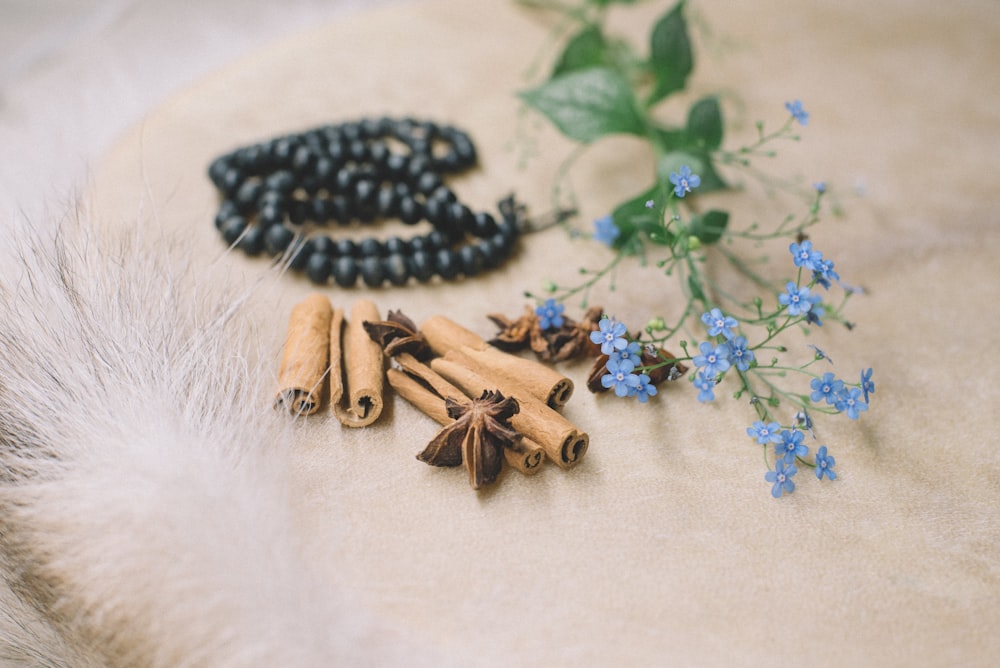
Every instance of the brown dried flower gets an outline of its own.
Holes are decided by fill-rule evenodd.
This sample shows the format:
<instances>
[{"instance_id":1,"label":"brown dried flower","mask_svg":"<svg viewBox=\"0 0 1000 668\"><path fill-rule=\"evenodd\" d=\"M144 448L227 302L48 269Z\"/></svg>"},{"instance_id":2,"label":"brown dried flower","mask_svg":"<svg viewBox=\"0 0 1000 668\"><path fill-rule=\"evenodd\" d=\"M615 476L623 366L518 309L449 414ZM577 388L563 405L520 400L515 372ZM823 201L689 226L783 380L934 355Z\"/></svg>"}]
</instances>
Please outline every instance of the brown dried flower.
<instances>
[{"instance_id":1,"label":"brown dried flower","mask_svg":"<svg viewBox=\"0 0 1000 668\"><path fill-rule=\"evenodd\" d=\"M443 428L416 458L433 466L455 467L464 463L469 474L471 487L476 490L495 481L501 469L505 447L520 451L521 434L510 426L509 419L519 411L518 401L512 397L505 397L498 391L485 390L479 399L461 402L449 397L446 401L447 414L456 421Z\"/></svg>"},{"instance_id":2,"label":"brown dried flower","mask_svg":"<svg viewBox=\"0 0 1000 668\"><path fill-rule=\"evenodd\" d=\"M596 328L604 310L599 306L592 307L586 312L582 321L578 322L564 315L562 326L545 330L539 326L539 318L530 306L526 306L524 314L516 319L511 319L499 314L492 314L488 316L501 330L489 343L508 352L514 352L529 347L542 361L549 362L567 361L589 354L591 349L590 332Z\"/></svg>"},{"instance_id":3,"label":"brown dried flower","mask_svg":"<svg viewBox=\"0 0 1000 668\"><path fill-rule=\"evenodd\" d=\"M650 377L650 384L655 386L664 381L678 380L688 370L687 366L678 361L664 364L667 360L676 360L672 354L661 348L656 348L651 344L642 345L640 357L641 361L639 366L645 367L662 364L646 372ZM609 356L600 353L587 377L587 387L593 393L599 393L608 389L601 382L603 377L607 372L606 366Z\"/></svg>"},{"instance_id":4,"label":"brown dried flower","mask_svg":"<svg viewBox=\"0 0 1000 668\"><path fill-rule=\"evenodd\" d=\"M412 354L417 359L425 358L431 353L423 336L419 331L415 323L401 312L402 311L388 311L387 320L374 322L365 321L363 325L370 338L381 346L385 354L390 357L404 352Z\"/></svg>"}]
</instances>

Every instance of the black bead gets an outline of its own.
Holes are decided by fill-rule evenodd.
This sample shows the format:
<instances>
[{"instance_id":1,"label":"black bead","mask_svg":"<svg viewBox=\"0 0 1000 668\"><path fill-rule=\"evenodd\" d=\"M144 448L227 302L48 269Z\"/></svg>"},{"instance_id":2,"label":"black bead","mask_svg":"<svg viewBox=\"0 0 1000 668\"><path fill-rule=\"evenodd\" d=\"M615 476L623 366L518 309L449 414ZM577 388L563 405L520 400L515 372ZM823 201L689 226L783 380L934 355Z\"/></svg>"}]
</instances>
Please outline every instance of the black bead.
<instances>
[{"instance_id":1,"label":"black bead","mask_svg":"<svg viewBox=\"0 0 1000 668\"><path fill-rule=\"evenodd\" d=\"M291 162L291 166L296 172L303 173L311 171L315 164L316 157L307 146L301 145L296 148Z\"/></svg>"},{"instance_id":2,"label":"black bead","mask_svg":"<svg viewBox=\"0 0 1000 668\"><path fill-rule=\"evenodd\" d=\"M252 226L247 228L245 232L238 242L238 247L242 250L249 256L255 256L260 254L264 249L263 228L256 226Z\"/></svg>"},{"instance_id":3,"label":"black bead","mask_svg":"<svg viewBox=\"0 0 1000 668\"><path fill-rule=\"evenodd\" d=\"M234 215L223 222L220 227L223 238L228 244L233 244L243 233L247 226L247 220L242 216L238 215Z\"/></svg>"},{"instance_id":4,"label":"black bead","mask_svg":"<svg viewBox=\"0 0 1000 668\"><path fill-rule=\"evenodd\" d=\"M437 250L434 256L434 267L436 272L445 279L451 279L456 277L459 273L461 269L459 260L455 252L446 248Z\"/></svg>"},{"instance_id":5,"label":"black bead","mask_svg":"<svg viewBox=\"0 0 1000 668\"><path fill-rule=\"evenodd\" d=\"M335 244L335 252L337 256L352 257L356 257L360 256L360 251L358 245L353 240L346 238L341 238Z\"/></svg>"},{"instance_id":6,"label":"black bead","mask_svg":"<svg viewBox=\"0 0 1000 668\"><path fill-rule=\"evenodd\" d=\"M289 268L298 271L302 271L305 267L312 253L312 247L309 241L295 243L292 248L288 262Z\"/></svg>"},{"instance_id":7,"label":"black bead","mask_svg":"<svg viewBox=\"0 0 1000 668\"><path fill-rule=\"evenodd\" d=\"M384 252L384 245L377 239L370 237L363 240L358 247L360 253L362 257L380 257Z\"/></svg>"},{"instance_id":8,"label":"black bead","mask_svg":"<svg viewBox=\"0 0 1000 668\"><path fill-rule=\"evenodd\" d=\"M273 256L277 255L285 251L293 239L295 235L293 231L281 224L277 224L269 227L264 234L264 243L266 251Z\"/></svg>"},{"instance_id":9,"label":"black bead","mask_svg":"<svg viewBox=\"0 0 1000 668\"><path fill-rule=\"evenodd\" d=\"M376 197L376 210L379 217L386 218L390 218L396 216L396 198L394 189L390 188L380 188Z\"/></svg>"},{"instance_id":10,"label":"black bead","mask_svg":"<svg viewBox=\"0 0 1000 668\"><path fill-rule=\"evenodd\" d=\"M405 155L398 153L392 153L387 158L385 162L385 166L388 177L393 179L398 178L407 173L409 160Z\"/></svg>"},{"instance_id":11,"label":"black bead","mask_svg":"<svg viewBox=\"0 0 1000 668\"><path fill-rule=\"evenodd\" d=\"M208 171L209 178L217 188L222 189L225 175L231 166L229 156L221 156L212 161L209 166Z\"/></svg>"},{"instance_id":12,"label":"black bead","mask_svg":"<svg viewBox=\"0 0 1000 668\"><path fill-rule=\"evenodd\" d=\"M485 239L481 239L474 244L483 260L484 268L491 268L496 266L500 263L501 259L497 252L497 250L489 240Z\"/></svg>"},{"instance_id":13,"label":"black bead","mask_svg":"<svg viewBox=\"0 0 1000 668\"><path fill-rule=\"evenodd\" d=\"M431 279L435 273L434 260L431 254L425 251L417 251L407 258L408 269L411 275L421 282L425 282Z\"/></svg>"},{"instance_id":14,"label":"black bead","mask_svg":"<svg viewBox=\"0 0 1000 668\"><path fill-rule=\"evenodd\" d=\"M285 216L281 210L273 206L266 206L259 211L256 218L257 223L263 227L266 227L277 224L281 224L284 220Z\"/></svg>"},{"instance_id":15,"label":"black bead","mask_svg":"<svg viewBox=\"0 0 1000 668\"><path fill-rule=\"evenodd\" d=\"M439 230L435 230L427 235L429 245L436 249L446 248L451 245L448 240Z\"/></svg>"},{"instance_id":16,"label":"black bead","mask_svg":"<svg viewBox=\"0 0 1000 668\"><path fill-rule=\"evenodd\" d=\"M369 256L361 258L360 265L360 273L365 284L370 287L380 287L386 278L383 271L382 259L377 256Z\"/></svg>"},{"instance_id":17,"label":"black bead","mask_svg":"<svg viewBox=\"0 0 1000 668\"><path fill-rule=\"evenodd\" d=\"M474 236L484 239L494 234L498 231L496 221L490 213L486 212L479 212L474 215L471 231Z\"/></svg>"},{"instance_id":18,"label":"black bead","mask_svg":"<svg viewBox=\"0 0 1000 668\"><path fill-rule=\"evenodd\" d=\"M368 152L367 147L364 141L359 139L350 142L348 146L348 157L357 162L364 162L368 157Z\"/></svg>"},{"instance_id":19,"label":"black bead","mask_svg":"<svg viewBox=\"0 0 1000 668\"><path fill-rule=\"evenodd\" d=\"M412 197L407 196L401 199L399 203L399 214L401 221L405 224L411 225L415 224L421 220L423 216L423 208L420 203Z\"/></svg>"},{"instance_id":20,"label":"black bead","mask_svg":"<svg viewBox=\"0 0 1000 668\"><path fill-rule=\"evenodd\" d=\"M416 185L416 190L425 195L429 195L439 188L443 183L441 178L436 172L430 171L426 171L421 174L417 180Z\"/></svg>"},{"instance_id":21,"label":"black bead","mask_svg":"<svg viewBox=\"0 0 1000 668\"><path fill-rule=\"evenodd\" d=\"M296 225L302 225L310 216L310 204L308 200L293 200L289 208L288 215L290 222Z\"/></svg>"},{"instance_id":22,"label":"black bead","mask_svg":"<svg viewBox=\"0 0 1000 668\"><path fill-rule=\"evenodd\" d=\"M308 242L313 252L324 254L333 257L337 252L337 245L331 238L325 235L320 235L312 238Z\"/></svg>"},{"instance_id":23,"label":"black bead","mask_svg":"<svg viewBox=\"0 0 1000 668\"><path fill-rule=\"evenodd\" d=\"M239 187L235 195L234 200L243 212L252 210L255 206L259 197L264 193L264 187L261 181L255 179L244 181Z\"/></svg>"},{"instance_id":24,"label":"black bead","mask_svg":"<svg viewBox=\"0 0 1000 668\"><path fill-rule=\"evenodd\" d=\"M309 201L308 208L308 219L319 225L325 224L333 215L333 206L331 200L317 197Z\"/></svg>"},{"instance_id":25,"label":"black bead","mask_svg":"<svg viewBox=\"0 0 1000 668\"><path fill-rule=\"evenodd\" d=\"M386 255L399 254L406 255L409 250L409 245L405 240L397 236L393 236L385 240L384 245Z\"/></svg>"},{"instance_id":26,"label":"black bead","mask_svg":"<svg viewBox=\"0 0 1000 668\"><path fill-rule=\"evenodd\" d=\"M354 285L357 279L358 273L358 265L354 258L349 256L337 257L333 264L333 276L336 283L342 287L350 287Z\"/></svg>"},{"instance_id":27,"label":"black bead","mask_svg":"<svg viewBox=\"0 0 1000 668\"><path fill-rule=\"evenodd\" d=\"M243 172L235 167L229 167L224 173L218 186L227 196L234 196L243 182L244 176Z\"/></svg>"},{"instance_id":28,"label":"black bead","mask_svg":"<svg viewBox=\"0 0 1000 668\"><path fill-rule=\"evenodd\" d=\"M429 253L437 250L438 246L433 243L427 236L418 236L409 240L408 245L412 252L425 252Z\"/></svg>"},{"instance_id":29,"label":"black bead","mask_svg":"<svg viewBox=\"0 0 1000 668\"><path fill-rule=\"evenodd\" d=\"M352 208L347 198L342 195L338 194L330 197L330 219L334 220L340 224L345 225L351 222L353 218Z\"/></svg>"},{"instance_id":30,"label":"black bead","mask_svg":"<svg viewBox=\"0 0 1000 668\"><path fill-rule=\"evenodd\" d=\"M313 252L308 258L305 268L306 273L309 279L314 283L318 285L322 285L326 284L330 276L333 264L329 256L324 253L318 252Z\"/></svg>"},{"instance_id":31,"label":"black bead","mask_svg":"<svg viewBox=\"0 0 1000 668\"><path fill-rule=\"evenodd\" d=\"M266 188L283 194L287 194L293 191L295 187L295 178L291 171L283 170L279 170L271 174L265 178L264 184Z\"/></svg>"},{"instance_id":32,"label":"black bead","mask_svg":"<svg viewBox=\"0 0 1000 668\"><path fill-rule=\"evenodd\" d=\"M440 228L446 225L446 211L447 203L441 200L434 198L430 198L425 202L424 209L424 217L436 228Z\"/></svg>"},{"instance_id":33,"label":"black bead","mask_svg":"<svg viewBox=\"0 0 1000 668\"><path fill-rule=\"evenodd\" d=\"M458 257L461 265L462 273L468 276L474 276L482 272L485 267L485 262L478 249L475 245L465 245L460 248L458 252Z\"/></svg>"},{"instance_id":34,"label":"black bead","mask_svg":"<svg viewBox=\"0 0 1000 668\"><path fill-rule=\"evenodd\" d=\"M383 268L385 275L392 285L399 286L405 285L409 278L410 273L406 257L400 253L391 253L382 260Z\"/></svg>"},{"instance_id":35,"label":"black bead","mask_svg":"<svg viewBox=\"0 0 1000 668\"><path fill-rule=\"evenodd\" d=\"M351 165L344 165L337 173L335 179L335 187L337 192L344 193L352 192L355 180L357 179L357 168Z\"/></svg>"},{"instance_id":36,"label":"black bead","mask_svg":"<svg viewBox=\"0 0 1000 668\"><path fill-rule=\"evenodd\" d=\"M231 217L238 215L240 213L236 204L232 200L226 199L221 202L215 217L215 224L217 228L221 230L222 224Z\"/></svg>"},{"instance_id":37,"label":"black bead","mask_svg":"<svg viewBox=\"0 0 1000 668\"><path fill-rule=\"evenodd\" d=\"M465 205L457 201L448 204L447 211L448 229L453 231L454 236L462 237L467 231L471 231L474 225L474 217L470 209Z\"/></svg>"}]
</instances>

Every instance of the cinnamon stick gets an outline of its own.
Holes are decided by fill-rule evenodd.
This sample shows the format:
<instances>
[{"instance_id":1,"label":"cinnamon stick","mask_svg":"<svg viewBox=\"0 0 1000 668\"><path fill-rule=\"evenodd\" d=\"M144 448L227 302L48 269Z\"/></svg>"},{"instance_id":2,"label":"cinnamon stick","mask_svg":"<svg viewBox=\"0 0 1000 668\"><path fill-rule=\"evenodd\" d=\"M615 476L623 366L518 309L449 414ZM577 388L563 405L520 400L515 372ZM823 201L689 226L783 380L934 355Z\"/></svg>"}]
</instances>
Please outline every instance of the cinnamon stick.
<instances>
[{"instance_id":1,"label":"cinnamon stick","mask_svg":"<svg viewBox=\"0 0 1000 668\"><path fill-rule=\"evenodd\" d=\"M487 389L497 388L518 400L521 409L510 420L512 426L526 437L541 446L549 458L562 468L572 467L584 456L589 444L589 436L579 430L563 416L539 400L529 395L518 396L515 392L487 379L453 359L441 357L431 360L430 365L433 370L462 389L466 394L477 396Z\"/></svg>"},{"instance_id":2,"label":"cinnamon stick","mask_svg":"<svg viewBox=\"0 0 1000 668\"><path fill-rule=\"evenodd\" d=\"M527 393L554 408L559 408L566 404L575 389L572 380L547 365L499 350L471 331L443 316L432 316L421 325L421 332L430 348L439 356L446 356L450 353L463 353L471 359L462 362L485 377L504 380L508 386L520 386L521 390L518 394Z\"/></svg>"},{"instance_id":3,"label":"cinnamon stick","mask_svg":"<svg viewBox=\"0 0 1000 668\"><path fill-rule=\"evenodd\" d=\"M279 374L279 388L275 401L275 407L287 406L290 412L297 415L309 415L318 410L322 399L323 381L329 369L329 332L333 308L328 298L321 293L314 293L292 308Z\"/></svg>"},{"instance_id":4,"label":"cinnamon stick","mask_svg":"<svg viewBox=\"0 0 1000 668\"><path fill-rule=\"evenodd\" d=\"M442 425L448 425L454 421L447 413L445 401L436 391L407 372L389 368L387 372L387 379L391 387L401 396L423 413ZM544 459L544 450L536 443L526 438L521 438L518 450L504 448L504 456L507 464L527 475L532 475L538 472ZM456 399L464 397L464 393L458 392L456 387L455 394L449 395ZM430 368L426 367L427 371L436 376ZM448 383L441 378L442 383ZM424 366L417 362L419 366Z\"/></svg>"},{"instance_id":5,"label":"cinnamon stick","mask_svg":"<svg viewBox=\"0 0 1000 668\"><path fill-rule=\"evenodd\" d=\"M363 326L364 321L376 321L380 319L377 307L370 300L358 300L351 309L350 318L341 326L331 326L330 335L331 358L338 350L340 362L338 370L331 367L331 409L345 427L362 427L372 424L381 414L383 408L384 364L381 347L369 337Z\"/></svg>"}]
</instances>

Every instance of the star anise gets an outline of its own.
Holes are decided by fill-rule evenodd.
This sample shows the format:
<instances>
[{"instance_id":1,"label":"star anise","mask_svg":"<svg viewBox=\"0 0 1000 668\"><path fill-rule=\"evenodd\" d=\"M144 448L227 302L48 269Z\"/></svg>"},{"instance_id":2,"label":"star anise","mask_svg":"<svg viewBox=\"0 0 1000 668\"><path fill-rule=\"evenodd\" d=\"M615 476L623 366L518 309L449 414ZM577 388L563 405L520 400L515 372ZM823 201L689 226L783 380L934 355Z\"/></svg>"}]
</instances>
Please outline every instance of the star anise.
<instances>
[{"instance_id":1,"label":"star anise","mask_svg":"<svg viewBox=\"0 0 1000 668\"><path fill-rule=\"evenodd\" d=\"M423 336L419 331L415 323L401 312L401 311L388 311L387 320L374 322L365 321L363 325L370 338L381 346L385 354L390 357L404 352L412 354L415 358L420 359L426 358L430 354L430 350Z\"/></svg>"},{"instance_id":2,"label":"star anise","mask_svg":"<svg viewBox=\"0 0 1000 668\"><path fill-rule=\"evenodd\" d=\"M659 364L663 365L646 372L650 377L650 384L655 386L664 381L678 380L688 370L687 366L678 361L662 364L668 360L675 359L673 355L662 348L658 349L651 344L644 344L641 349L639 366L653 366ZM602 392L608 389L602 385L602 377L607 373L606 364L609 359L608 355L600 354L595 362L588 376L587 387L591 392L596 393Z\"/></svg>"},{"instance_id":3,"label":"star anise","mask_svg":"<svg viewBox=\"0 0 1000 668\"><path fill-rule=\"evenodd\" d=\"M542 360L548 362L557 362L571 360L588 353L591 347L589 337L604 311L598 306L588 309L582 321L577 322L567 316L563 316L563 325L543 331L539 325L539 318L530 306L526 306L524 314L516 319L511 319L499 314L492 314L488 316L501 330L489 343L508 352L514 352L529 347Z\"/></svg>"},{"instance_id":4,"label":"star anise","mask_svg":"<svg viewBox=\"0 0 1000 668\"><path fill-rule=\"evenodd\" d=\"M471 486L476 489L495 481L501 469L504 447L520 451L521 434L510 426L509 419L519 411L519 403L512 397L505 397L498 391L485 390L480 398L462 402L449 397L446 401L447 414L456 421L441 430L421 453L417 454L417 459L431 465L452 467L464 464L469 474Z\"/></svg>"}]
</instances>

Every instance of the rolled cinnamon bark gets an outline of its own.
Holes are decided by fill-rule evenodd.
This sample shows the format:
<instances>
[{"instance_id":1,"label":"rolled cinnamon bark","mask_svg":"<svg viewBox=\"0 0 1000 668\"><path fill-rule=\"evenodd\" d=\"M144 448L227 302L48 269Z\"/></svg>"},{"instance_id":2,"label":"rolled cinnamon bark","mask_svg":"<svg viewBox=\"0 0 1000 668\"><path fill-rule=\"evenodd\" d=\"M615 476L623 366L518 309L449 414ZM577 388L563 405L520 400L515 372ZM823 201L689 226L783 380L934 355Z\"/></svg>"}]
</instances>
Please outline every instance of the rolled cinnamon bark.
<instances>
[{"instance_id":1,"label":"rolled cinnamon bark","mask_svg":"<svg viewBox=\"0 0 1000 668\"><path fill-rule=\"evenodd\" d=\"M401 396L423 413L442 425L452 424L453 419L448 415L444 399L432 389L406 372L390 368L387 372L387 379L391 387ZM527 475L532 475L538 472L544 459L544 451L538 444L526 438L522 438L517 451L504 447L504 456L507 464ZM457 399L465 396L463 393L449 395Z\"/></svg>"},{"instance_id":2,"label":"rolled cinnamon bark","mask_svg":"<svg viewBox=\"0 0 1000 668\"><path fill-rule=\"evenodd\" d=\"M329 369L329 347L332 307L329 299L324 294L314 293L292 308L279 374L279 388L275 401L275 408L286 406L292 414L308 415L317 411L322 400L323 383Z\"/></svg>"},{"instance_id":3,"label":"rolled cinnamon bark","mask_svg":"<svg viewBox=\"0 0 1000 668\"><path fill-rule=\"evenodd\" d=\"M539 400L529 395L518 395L517 387L509 388L484 377L453 359L440 357L431 360L430 365L432 369L471 396L478 396L486 389L498 389L502 392L517 399L521 410L510 419L512 426L526 437L541 446L549 458L562 468L569 468L579 462L589 446L589 436L579 430L563 416Z\"/></svg>"},{"instance_id":4,"label":"rolled cinnamon bark","mask_svg":"<svg viewBox=\"0 0 1000 668\"><path fill-rule=\"evenodd\" d=\"M487 341L470 330L441 315L436 315L427 319L421 324L420 331L429 347L439 356L443 356L448 350L464 346L474 349L482 349L488 346Z\"/></svg>"},{"instance_id":5,"label":"rolled cinnamon bark","mask_svg":"<svg viewBox=\"0 0 1000 668\"><path fill-rule=\"evenodd\" d=\"M489 379L502 379L510 386L517 385L532 396L554 408L559 408L566 404L574 390L574 384L570 379L549 366L502 351L490 345L481 337L444 316L434 316L424 321L420 330L431 349L439 356L464 353L469 359L461 362Z\"/></svg>"},{"instance_id":6,"label":"rolled cinnamon bark","mask_svg":"<svg viewBox=\"0 0 1000 668\"><path fill-rule=\"evenodd\" d=\"M363 326L363 321L379 321L378 309L370 300L359 300L352 308L349 320L341 327L331 325L330 336L331 359L336 351L340 351L340 368L336 374L331 364L331 409L345 427L362 427L372 424L381 414L383 407L384 373L384 361L381 347L369 337Z\"/></svg>"}]
</instances>

